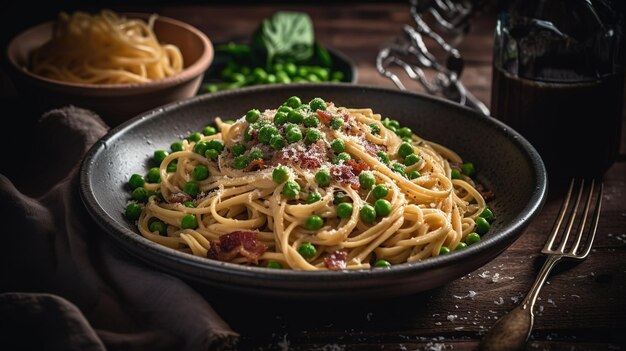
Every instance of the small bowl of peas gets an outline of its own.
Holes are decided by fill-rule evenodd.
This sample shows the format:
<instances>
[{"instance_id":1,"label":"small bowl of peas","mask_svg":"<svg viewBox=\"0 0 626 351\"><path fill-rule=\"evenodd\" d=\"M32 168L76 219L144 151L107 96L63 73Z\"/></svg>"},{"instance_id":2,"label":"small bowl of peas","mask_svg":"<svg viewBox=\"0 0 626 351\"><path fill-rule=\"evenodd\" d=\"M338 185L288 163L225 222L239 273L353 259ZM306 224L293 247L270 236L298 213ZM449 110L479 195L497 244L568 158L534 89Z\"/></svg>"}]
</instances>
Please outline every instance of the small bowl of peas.
<instances>
[{"instance_id":1,"label":"small bowl of peas","mask_svg":"<svg viewBox=\"0 0 626 351\"><path fill-rule=\"evenodd\" d=\"M326 48L331 64L327 65L314 64L299 64L291 62L273 64L269 67L246 63L237 62L229 55L216 50L213 65L206 71L198 94L209 93L256 85L275 84L306 83L336 82L357 83L357 75L356 66L347 56L336 50ZM240 44L228 43L220 46L231 46L231 50Z\"/></svg>"}]
</instances>

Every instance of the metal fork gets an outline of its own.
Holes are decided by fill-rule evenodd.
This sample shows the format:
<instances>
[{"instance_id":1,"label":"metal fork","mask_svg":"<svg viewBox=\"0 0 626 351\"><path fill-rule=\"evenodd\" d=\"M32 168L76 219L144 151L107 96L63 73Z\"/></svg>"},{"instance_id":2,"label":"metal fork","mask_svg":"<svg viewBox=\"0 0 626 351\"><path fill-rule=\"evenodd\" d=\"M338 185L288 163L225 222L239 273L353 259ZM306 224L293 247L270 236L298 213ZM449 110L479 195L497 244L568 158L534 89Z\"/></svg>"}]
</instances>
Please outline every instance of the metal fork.
<instances>
[{"instance_id":1,"label":"metal fork","mask_svg":"<svg viewBox=\"0 0 626 351\"><path fill-rule=\"evenodd\" d=\"M566 198L563 203L559 214L553 226L550 236L541 252L548 256L531 288L521 304L506 315L498 320L492 328L483 338L480 345L480 350L486 351L501 350L522 350L532 331L534 316L533 309L540 290L554 266L564 258L576 259L581 260L587 257L591 249L597 228L600 214L603 189L602 181L593 180L589 181L572 179ZM578 228L576 236L573 240L572 245L566 250L572 229L578 221ZM578 218L579 206L582 200L585 209L581 209L582 217ZM562 230L562 225L566 216L568 217L566 227ZM589 212L594 198L595 204L592 213ZM585 236L586 240L581 248L581 242ZM588 219L591 219L591 225L587 225ZM575 200L571 197L577 193ZM558 246L553 250L556 241ZM574 200L573 205L569 204Z\"/></svg>"}]
</instances>

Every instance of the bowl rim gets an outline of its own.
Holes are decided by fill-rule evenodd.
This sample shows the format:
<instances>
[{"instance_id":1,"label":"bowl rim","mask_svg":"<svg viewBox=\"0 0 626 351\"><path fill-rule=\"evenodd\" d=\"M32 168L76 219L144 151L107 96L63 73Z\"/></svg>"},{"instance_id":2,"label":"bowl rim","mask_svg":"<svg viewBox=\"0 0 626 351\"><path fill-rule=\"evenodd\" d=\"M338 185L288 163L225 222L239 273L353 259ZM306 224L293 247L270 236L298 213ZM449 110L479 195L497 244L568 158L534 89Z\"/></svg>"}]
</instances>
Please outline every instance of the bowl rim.
<instances>
[{"instance_id":1,"label":"bowl rim","mask_svg":"<svg viewBox=\"0 0 626 351\"><path fill-rule=\"evenodd\" d=\"M230 284L226 289L238 286L250 287L253 282L261 282L265 290L283 288L290 291L297 291L292 284L301 283L303 288L311 284L311 278L319 283L334 283L338 285L323 285L330 291L345 289L345 284L358 282L364 287L373 288L381 284L381 280L391 282L413 274L419 274L425 271L445 269L473 257L482 256L493 258L502 252L523 234L523 230L537 217L547 199L548 181L545 166L538 153L530 143L513 129L492 117L481 115L477 112L459 104L441 98L413 92L397 90L380 86L342 83L303 83L299 84L282 84L254 86L208 94L199 95L181 102L171 103L139 115L112 129L90 148L83 159L80 169L80 194L85 207L101 229L118 242L128 240L149 252L140 254L131 251L132 256L141 258L145 263L149 255L167 259L178 265L191 266L202 271L223 276L222 280L215 280L206 284ZM500 231L456 254L433 257L425 260L393 266L387 269L375 269L327 271L271 270L264 267L247 266L205 259L164 247L149 240L119 223L107 213L91 190L90 170L94 165L92 160L104 151L107 143L119 136L121 132L158 118L164 113L174 111L190 104L200 104L207 100L219 101L232 95L251 93L261 90L288 89L295 86L319 90L332 87L351 89L356 92L366 90L402 95L415 99L428 100L451 109L460 110L475 120L484 118L487 123L500 130L514 144L524 152L530 163L534 166L533 173L536 184L535 189L522 210ZM198 282L198 276L180 270L177 274ZM160 266L156 269L170 271L166 266ZM284 286L283 282L290 282L288 286Z\"/></svg>"},{"instance_id":2,"label":"bowl rim","mask_svg":"<svg viewBox=\"0 0 626 351\"><path fill-rule=\"evenodd\" d=\"M192 79L204 73L214 58L214 49L211 41L206 34L190 24L173 18L154 13L158 17L155 22L162 22L177 26L191 33L202 42L202 52L199 58L180 72L174 75L165 78L142 83L106 84L92 84L65 82L44 77L33 73L17 62L15 55L18 46L23 37L47 27L53 28L56 20L44 22L29 28L15 35L10 41L5 53L10 66L15 70L31 81L41 85L84 93L85 90L107 94L122 93L127 95L130 91L141 93L171 87ZM153 13L124 12L118 14L131 18L148 19Z\"/></svg>"}]
</instances>

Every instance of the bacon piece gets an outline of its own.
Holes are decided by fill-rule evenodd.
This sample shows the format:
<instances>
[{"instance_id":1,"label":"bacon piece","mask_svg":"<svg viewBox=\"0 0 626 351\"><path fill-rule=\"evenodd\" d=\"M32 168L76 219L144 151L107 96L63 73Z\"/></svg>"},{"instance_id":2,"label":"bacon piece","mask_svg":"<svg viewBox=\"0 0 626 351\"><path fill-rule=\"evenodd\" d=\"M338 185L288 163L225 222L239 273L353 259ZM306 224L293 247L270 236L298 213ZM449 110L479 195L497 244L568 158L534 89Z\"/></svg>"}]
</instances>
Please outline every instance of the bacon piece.
<instances>
[{"instance_id":1,"label":"bacon piece","mask_svg":"<svg viewBox=\"0 0 626 351\"><path fill-rule=\"evenodd\" d=\"M258 260L267 249L267 246L257 240L257 233L252 231L236 231L220 236L219 241L212 241L211 246L207 253L207 258L223 261L230 261L239 255L245 257L248 261L248 262L257 264Z\"/></svg>"},{"instance_id":2,"label":"bacon piece","mask_svg":"<svg viewBox=\"0 0 626 351\"><path fill-rule=\"evenodd\" d=\"M355 160L356 159L351 159L346 162L346 166L347 165L352 168L352 173L353 171L354 175L359 176L361 172L368 170L369 170L369 166L366 163L359 159Z\"/></svg>"},{"instance_id":3,"label":"bacon piece","mask_svg":"<svg viewBox=\"0 0 626 351\"><path fill-rule=\"evenodd\" d=\"M483 197L486 201L493 199L495 196L494 192L491 189L487 190L482 184L478 183L475 187L478 192L480 192Z\"/></svg>"},{"instance_id":4,"label":"bacon piece","mask_svg":"<svg viewBox=\"0 0 626 351\"><path fill-rule=\"evenodd\" d=\"M315 142L317 143L312 144L304 151L296 150L292 148L286 148L274 153L271 163L273 165L284 164L282 165L291 164L295 164L304 169L314 169L319 168L326 157L326 150L321 141Z\"/></svg>"},{"instance_id":5,"label":"bacon piece","mask_svg":"<svg viewBox=\"0 0 626 351\"><path fill-rule=\"evenodd\" d=\"M347 265L346 261L348 256L347 252L343 251L336 251L323 259L326 267L330 270L338 270L345 269Z\"/></svg>"},{"instance_id":6,"label":"bacon piece","mask_svg":"<svg viewBox=\"0 0 626 351\"><path fill-rule=\"evenodd\" d=\"M256 160L252 160L244 170L245 171L247 172L259 170L267 167L265 164L264 160L260 159L254 159Z\"/></svg>"},{"instance_id":7,"label":"bacon piece","mask_svg":"<svg viewBox=\"0 0 626 351\"><path fill-rule=\"evenodd\" d=\"M332 119L332 114L326 111L318 110L316 112L319 119L323 124L328 124Z\"/></svg>"},{"instance_id":8,"label":"bacon piece","mask_svg":"<svg viewBox=\"0 0 626 351\"><path fill-rule=\"evenodd\" d=\"M339 165L331 167L331 175L334 180L346 185L349 185L351 188L356 190L360 188L360 184L358 178L354 173L352 167L346 164L342 165Z\"/></svg>"},{"instance_id":9,"label":"bacon piece","mask_svg":"<svg viewBox=\"0 0 626 351\"><path fill-rule=\"evenodd\" d=\"M168 201L168 203L181 203L189 201L192 201L193 199L191 196L186 193L182 192L176 192L178 193L173 193L169 196Z\"/></svg>"},{"instance_id":10,"label":"bacon piece","mask_svg":"<svg viewBox=\"0 0 626 351\"><path fill-rule=\"evenodd\" d=\"M381 151L385 152L387 151L387 147L385 145L381 145L375 144L366 139L362 140L362 144L366 152L367 152L371 155L375 155L379 152Z\"/></svg>"}]
</instances>

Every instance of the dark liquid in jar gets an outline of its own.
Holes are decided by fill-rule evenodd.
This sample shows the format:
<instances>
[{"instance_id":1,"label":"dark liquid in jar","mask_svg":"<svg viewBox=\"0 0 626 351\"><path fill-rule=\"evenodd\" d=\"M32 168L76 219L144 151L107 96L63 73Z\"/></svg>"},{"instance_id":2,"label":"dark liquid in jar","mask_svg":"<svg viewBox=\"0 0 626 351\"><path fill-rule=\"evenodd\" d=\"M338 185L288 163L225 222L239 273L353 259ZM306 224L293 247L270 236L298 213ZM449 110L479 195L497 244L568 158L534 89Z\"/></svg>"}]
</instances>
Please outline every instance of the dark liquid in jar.
<instances>
[{"instance_id":1,"label":"dark liquid in jar","mask_svg":"<svg viewBox=\"0 0 626 351\"><path fill-rule=\"evenodd\" d=\"M492 115L522 134L539 152L546 165L550 177L565 178L573 176L595 176L602 175L616 159L619 151L624 84L624 76L618 74L607 76L599 80L573 83L560 83L536 81L514 77L496 68L494 71L492 89Z\"/></svg>"}]
</instances>

